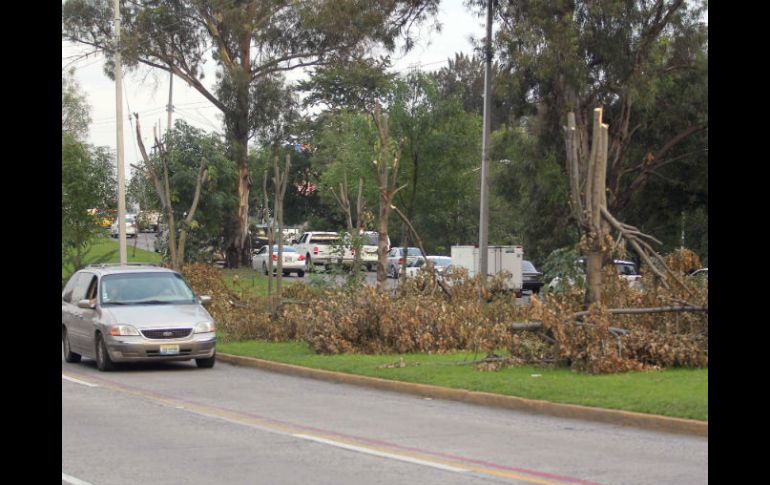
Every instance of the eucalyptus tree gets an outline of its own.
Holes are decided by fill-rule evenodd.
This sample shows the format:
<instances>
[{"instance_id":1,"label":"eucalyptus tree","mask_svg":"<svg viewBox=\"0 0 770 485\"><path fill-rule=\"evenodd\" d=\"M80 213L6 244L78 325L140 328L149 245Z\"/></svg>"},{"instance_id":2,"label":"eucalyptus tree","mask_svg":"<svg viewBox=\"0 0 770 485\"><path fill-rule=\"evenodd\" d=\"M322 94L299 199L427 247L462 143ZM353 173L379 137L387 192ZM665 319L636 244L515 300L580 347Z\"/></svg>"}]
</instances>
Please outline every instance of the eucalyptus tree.
<instances>
[{"instance_id":1,"label":"eucalyptus tree","mask_svg":"<svg viewBox=\"0 0 770 485\"><path fill-rule=\"evenodd\" d=\"M517 83L510 83L509 95L516 103L515 109L519 114L537 117L540 142L565 148L564 128L568 111L575 111L578 134L578 158L588 157L589 131L594 107L602 107L610 129L607 187L608 208L615 214L634 202L658 169L693 159L706 163L708 117L707 92L707 26L703 20L707 2L678 0L632 1L602 0L517 0L498 4L497 17L501 25L496 38L503 78L517 78Z\"/></svg>"},{"instance_id":2,"label":"eucalyptus tree","mask_svg":"<svg viewBox=\"0 0 770 485\"><path fill-rule=\"evenodd\" d=\"M62 72L62 132L66 133L79 140L83 140L86 136L88 132L88 128L91 121L90 109L85 96L74 78L73 71Z\"/></svg>"},{"instance_id":3,"label":"eucalyptus tree","mask_svg":"<svg viewBox=\"0 0 770 485\"><path fill-rule=\"evenodd\" d=\"M237 266L247 262L248 208L251 175L249 170L248 143L255 130L270 120L280 100L268 96L281 81L281 74L291 70L331 64L355 55L361 56L377 45L393 50L400 35L405 35L407 47L411 46L410 29L415 23L436 15L439 0L324 0L291 2L284 0L136 0L121 2L122 25L120 51L124 64L133 67L140 64L173 73L198 91L223 113L230 157L239 168L236 192L239 200L237 212L232 217L234 234L229 234L228 265ZM66 39L102 49L110 62L114 57L112 0L68 0L63 5L63 35ZM218 67L215 90L203 83L203 66L210 57Z\"/></svg>"}]
</instances>

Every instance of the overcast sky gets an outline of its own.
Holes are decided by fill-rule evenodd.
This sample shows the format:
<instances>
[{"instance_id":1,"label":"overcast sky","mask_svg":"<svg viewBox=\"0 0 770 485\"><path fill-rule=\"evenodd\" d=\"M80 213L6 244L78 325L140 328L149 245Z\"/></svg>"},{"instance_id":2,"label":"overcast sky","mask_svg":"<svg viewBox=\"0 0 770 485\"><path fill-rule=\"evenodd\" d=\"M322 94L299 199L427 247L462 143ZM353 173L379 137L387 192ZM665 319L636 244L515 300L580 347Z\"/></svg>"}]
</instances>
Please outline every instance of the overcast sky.
<instances>
[{"instance_id":1,"label":"overcast sky","mask_svg":"<svg viewBox=\"0 0 770 485\"><path fill-rule=\"evenodd\" d=\"M442 26L441 34L426 27L416 31L417 41L412 51L404 57L393 53L392 60L394 71L407 72L416 66L425 71L438 70L457 52L472 53L471 36L478 39L484 36L484 17L478 17L463 6L463 0L443 0L439 8L438 20ZM159 122L165 131L167 121L166 106L168 102L168 73L141 67L138 72L124 73L124 119L123 123L126 173L129 177L130 164L138 162L141 158L136 140L134 127L128 118L130 113L139 112L145 145L150 145L152 137L152 126ZM116 149L115 84L104 73L104 58L99 53L73 63L73 55L89 50L62 41L62 68L75 67L75 76L91 107L92 122L89 129L89 143ZM222 132L221 113L208 100L176 77L173 86L174 119L183 119L189 124L204 130ZM204 83L210 88L215 79L212 71L208 71ZM213 62L209 62L210 69L214 69Z\"/></svg>"}]
</instances>

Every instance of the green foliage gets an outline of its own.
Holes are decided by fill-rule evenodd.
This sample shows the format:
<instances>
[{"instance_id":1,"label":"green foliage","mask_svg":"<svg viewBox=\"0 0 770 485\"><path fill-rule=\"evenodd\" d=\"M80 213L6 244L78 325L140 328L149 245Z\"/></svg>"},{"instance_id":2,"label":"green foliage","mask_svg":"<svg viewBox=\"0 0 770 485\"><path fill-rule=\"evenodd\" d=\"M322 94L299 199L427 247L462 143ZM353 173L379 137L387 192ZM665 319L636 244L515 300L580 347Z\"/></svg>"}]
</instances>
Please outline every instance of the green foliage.
<instances>
[{"instance_id":1,"label":"green foliage","mask_svg":"<svg viewBox=\"0 0 770 485\"><path fill-rule=\"evenodd\" d=\"M500 81L495 88L536 141L536 161L565 167L563 128L569 110L576 113L580 136L587 136L592 110L601 105L605 122L610 126L610 147L607 184L609 210L620 220L632 224L664 241L663 251L679 245L682 213L694 214L707 207L708 45L708 26L702 21L707 2L617 2L613 0L565 2L528 0L498 4L497 14L503 21L495 39L500 59ZM540 166L537 170L540 185L535 216L548 218L541 227L566 227L566 181L555 184L556 170ZM549 250L575 242L574 234L564 239L542 233L527 235L547 254ZM703 235L706 219L692 217L698 224L693 233ZM547 199L552 197L561 199L558 209ZM518 193L514 203L528 205ZM525 247L534 247L525 236ZM475 4L481 9L485 3L476 0Z\"/></svg>"},{"instance_id":2,"label":"green foliage","mask_svg":"<svg viewBox=\"0 0 770 485\"><path fill-rule=\"evenodd\" d=\"M541 267L544 274L544 281L547 283L557 277L564 281L573 281L577 285L582 286L583 271L577 263L580 256L576 246L554 249L545 259ZM564 284L560 289L569 287L569 284Z\"/></svg>"},{"instance_id":3,"label":"green foliage","mask_svg":"<svg viewBox=\"0 0 770 485\"><path fill-rule=\"evenodd\" d=\"M397 194L396 203L410 220L423 239L426 251L434 252L439 245L446 248L454 244L468 243L477 237L478 211L473 209L479 189L479 183L470 183L474 168L478 166L481 152L481 117L465 112L459 99L455 97L444 97L431 76L415 73L400 79L396 85L390 115L393 136L402 136L406 139L400 163L399 185L407 184L406 188ZM396 241L399 234L403 244L405 235L395 230L390 240Z\"/></svg>"},{"instance_id":4,"label":"green foliage","mask_svg":"<svg viewBox=\"0 0 770 485\"><path fill-rule=\"evenodd\" d=\"M74 73L71 71L62 73L62 132L67 134L79 140L83 140L87 134L89 125L91 120L89 107L85 95L80 89L74 78Z\"/></svg>"},{"instance_id":5,"label":"green foliage","mask_svg":"<svg viewBox=\"0 0 770 485\"><path fill-rule=\"evenodd\" d=\"M70 134L62 133L62 263L69 266L75 271L87 264L86 256L93 241L99 236L104 234L104 230L97 223L97 219L88 210L112 207L115 201L115 176L110 155L106 149L89 146L79 142Z\"/></svg>"},{"instance_id":6,"label":"green foliage","mask_svg":"<svg viewBox=\"0 0 770 485\"><path fill-rule=\"evenodd\" d=\"M195 216L188 228L188 237L185 247L185 258L187 262L208 261L215 259L215 253L221 252L223 244L222 236L226 219L237 205L237 199L232 190L237 180L237 170L233 162L226 157L226 146L217 134L206 133L189 125L182 120L177 120L171 133L167 135L167 142L171 140L172 148L169 163L169 184L171 191L170 197L178 232L193 201L201 159L205 160L207 168L207 176L203 184ZM140 172L134 172L128 191L144 210L147 207L160 209L158 197L152 182ZM167 261L169 256L167 249L167 233L161 239L161 253ZM161 226L167 229L164 213L161 219ZM159 163L156 159L150 163Z\"/></svg>"}]
</instances>

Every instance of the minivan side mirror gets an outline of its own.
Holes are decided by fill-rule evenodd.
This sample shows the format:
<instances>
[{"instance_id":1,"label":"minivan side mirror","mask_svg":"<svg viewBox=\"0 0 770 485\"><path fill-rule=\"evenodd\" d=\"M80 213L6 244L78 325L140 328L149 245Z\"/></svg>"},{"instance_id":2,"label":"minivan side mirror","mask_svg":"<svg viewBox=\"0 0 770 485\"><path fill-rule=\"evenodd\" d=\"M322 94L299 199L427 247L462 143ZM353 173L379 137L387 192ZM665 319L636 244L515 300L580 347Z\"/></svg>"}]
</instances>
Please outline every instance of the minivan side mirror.
<instances>
[{"instance_id":1,"label":"minivan side mirror","mask_svg":"<svg viewBox=\"0 0 770 485\"><path fill-rule=\"evenodd\" d=\"M198 297L200 304L204 305L205 306L209 305L212 301L212 297L207 295L199 295Z\"/></svg>"},{"instance_id":2,"label":"minivan side mirror","mask_svg":"<svg viewBox=\"0 0 770 485\"><path fill-rule=\"evenodd\" d=\"M78 301L77 305L79 308L86 309L94 309L96 304L92 304L90 300L88 299L83 299Z\"/></svg>"},{"instance_id":3,"label":"minivan side mirror","mask_svg":"<svg viewBox=\"0 0 770 485\"><path fill-rule=\"evenodd\" d=\"M292 239L291 242L292 245L298 244L298 241L296 239Z\"/></svg>"}]
</instances>

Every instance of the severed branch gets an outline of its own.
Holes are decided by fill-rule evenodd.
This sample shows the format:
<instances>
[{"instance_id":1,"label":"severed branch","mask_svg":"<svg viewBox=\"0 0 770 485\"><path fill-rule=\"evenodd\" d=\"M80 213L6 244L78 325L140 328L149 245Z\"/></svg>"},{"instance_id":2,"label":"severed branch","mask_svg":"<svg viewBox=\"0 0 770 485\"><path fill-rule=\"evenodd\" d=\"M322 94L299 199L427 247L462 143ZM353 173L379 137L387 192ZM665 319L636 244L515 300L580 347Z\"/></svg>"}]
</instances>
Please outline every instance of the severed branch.
<instances>
[{"instance_id":1,"label":"severed branch","mask_svg":"<svg viewBox=\"0 0 770 485\"><path fill-rule=\"evenodd\" d=\"M651 314L656 313L678 313L683 312L704 313L708 313L708 306L702 306L685 305L681 306L660 307L640 308L627 308L609 309L605 311L610 314L617 315ZM519 322L509 324L509 330L514 331L539 331L543 329L543 322L535 321L529 322ZM583 311L574 313L564 320L565 323L572 323L577 326L592 326L592 324L583 322L576 321L576 319L590 314L590 311ZM608 329L614 336L622 336L627 334L628 330L617 327L609 327Z\"/></svg>"},{"instance_id":2,"label":"severed branch","mask_svg":"<svg viewBox=\"0 0 770 485\"><path fill-rule=\"evenodd\" d=\"M602 215L614 228L620 232L625 239L629 241L638 254L643 259L666 288L670 288L665 276L650 259L650 253L656 259L658 263L672 279L678 283L690 296L694 296L692 292L684 283L667 265L661 256L656 253L640 236L646 237L660 244L660 241L648 235L641 233L637 228L621 223L614 218L606 208L602 207L601 210Z\"/></svg>"},{"instance_id":3,"label":"severed branch","mask_svg":"<svg viewBox=\"0 0 770 485\"><path fill-rule=\"evenodd\" d=\"M453 296L446 286L436 276L433 264L427 257L427 253L423 246L422 240L407 217L394 205L391 205L391 209L394 210L399 217L403 221L410 231L419 247L425 260L426 266L430 272L432 281L439 286L446 295L450 298Z\"/></svg>"}]
</instances>

